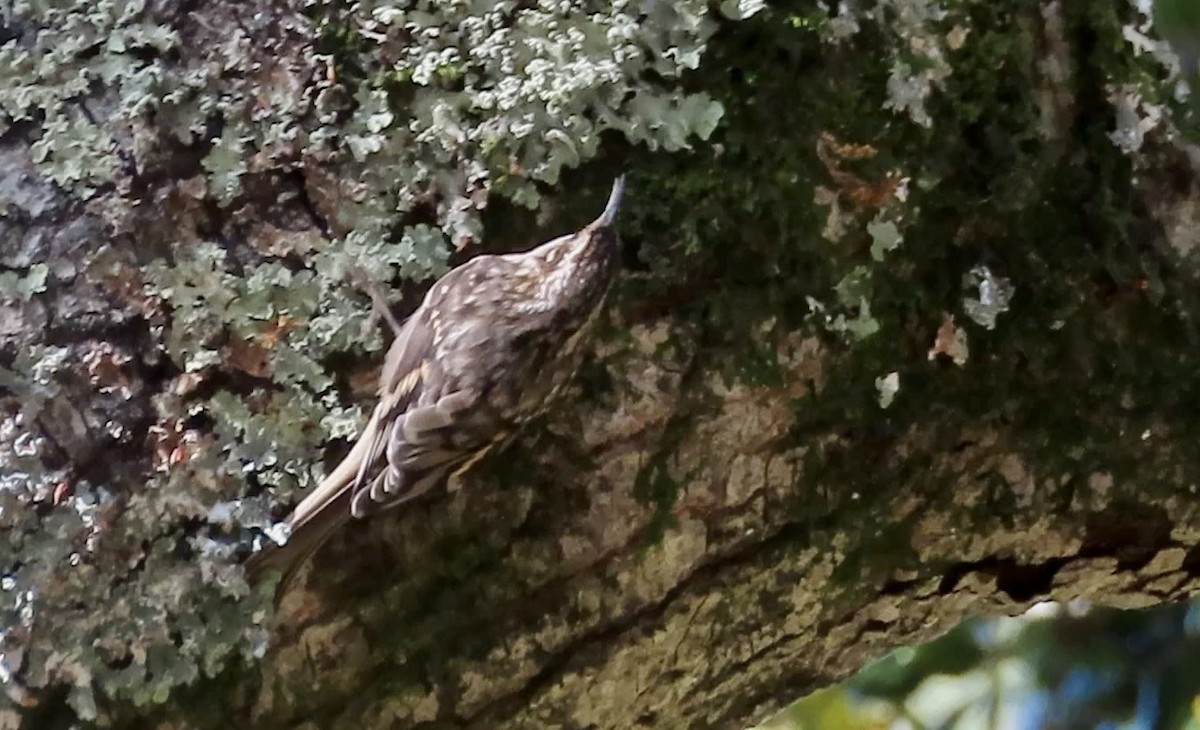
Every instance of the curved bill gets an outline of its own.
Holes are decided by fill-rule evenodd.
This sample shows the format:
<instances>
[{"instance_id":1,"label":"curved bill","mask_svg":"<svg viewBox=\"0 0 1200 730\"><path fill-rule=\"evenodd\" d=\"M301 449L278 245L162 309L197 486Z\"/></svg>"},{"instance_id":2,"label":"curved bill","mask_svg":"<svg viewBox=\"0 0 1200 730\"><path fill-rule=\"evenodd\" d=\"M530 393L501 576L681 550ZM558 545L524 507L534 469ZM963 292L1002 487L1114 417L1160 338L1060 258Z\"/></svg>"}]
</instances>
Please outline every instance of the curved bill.
<instances>
[{"instance_id":1,"label":"curved bill","mask_svg":"<svg viewBox=\"0 0 1200 730\"><path fill-rule=\"evenodd\" d=\"M621 175L614 181L609 198L603 211L592 225L599 227L611 227L614 225L619 208L622 201L625 183L625 176Z\"/></svg>"}]
</instances>

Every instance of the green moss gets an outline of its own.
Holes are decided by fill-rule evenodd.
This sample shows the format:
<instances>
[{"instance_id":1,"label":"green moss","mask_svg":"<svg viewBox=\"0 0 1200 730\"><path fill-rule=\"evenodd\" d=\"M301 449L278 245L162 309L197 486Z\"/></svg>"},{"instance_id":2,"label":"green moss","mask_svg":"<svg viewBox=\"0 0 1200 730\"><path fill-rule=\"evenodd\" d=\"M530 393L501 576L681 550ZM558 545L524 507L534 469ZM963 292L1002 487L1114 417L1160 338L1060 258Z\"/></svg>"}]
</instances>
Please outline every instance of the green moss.
<instances>
[{"instance_id":1,"label":"green moss","mask_svg":"<svg viewBox=\"0 0 1200 730\"><path fill-rule=\"evenodd\" d=\"M933 448L952 450L963 432L1001 429L1038 479L1032 505L1021 503L998 475L982 475L982 501L959 509L963 527L998 516L1010 524L1070 499L1070 490L1095 471L1111 472L1120 489L1179 493L1200 476L1178 439L1200 427L1192 404L1200 381L1177 346L1192 339L1196 276L1166 251L1133 183L1136 161L1113 143L1109 88L1124 81L1154 96L1147 60L1131 55L1121 33L1132 9L1105 6L1063 7L1063 37L1077 63L1061 91L1070 97L1068 141L1046 134L1043 103L1030 91L1046 84L1040 2L956 4L936 26L939 33L958 25L969 30L964 44L950 53L952 71L926 102L932 126L898 120L885 106L887 80L882 73L890 45L886 30L868 25L838 49L822 45L819 22L780 23L775 15L722 29L722 43L691 83L708 90L726 108L726 124L713 136L714 148L689 157L655 157L637 168L634 182L645 197L629 230L650 270L629 278L624 300L668 302L673 315L700 324L701 369L720 368L729 378L766 386L787 378L771 355L771 336L760 324L774 319L777 331L801 330L824 337L836 360L819 393L797 403L796 442L835 431L845 437L838 445L812 450L794 510L806 525L867 524L843 570L849 580L912 560L906 527L874 507L893 503L898 489L917 489L928 504L949 507L956 486L972 474L928 473L937 451L890 459L921 428ZM878 154L844 167L868 182L894 169L912 180L908 197L894 212L904 243L876 258L864 242L871 215L858 215L845 238L831 242L821 237L826 211L812 202L815 185L832 185L831 175L813 152L814 140L828 130L845 143L870 144ZM963 312L963 274L982 263L1016 285L1016 297L993 331L973 325ZM879 331L859 341L842 338L813 316L807 296L836 308L850 303L836 288L854 271ZM969 333L970 359L962 368L926 356L946 311ZM670 503L676 490L658 459L639 478L638 493L658 504ZM877 407L874 378L899 370L903 383L894 405L885 412ZM1079 475L1066 486L1044 490L1046 477ZM1146 432L1155 421L1169 423L1167 436Z\"/></svg>"}]
</instances>

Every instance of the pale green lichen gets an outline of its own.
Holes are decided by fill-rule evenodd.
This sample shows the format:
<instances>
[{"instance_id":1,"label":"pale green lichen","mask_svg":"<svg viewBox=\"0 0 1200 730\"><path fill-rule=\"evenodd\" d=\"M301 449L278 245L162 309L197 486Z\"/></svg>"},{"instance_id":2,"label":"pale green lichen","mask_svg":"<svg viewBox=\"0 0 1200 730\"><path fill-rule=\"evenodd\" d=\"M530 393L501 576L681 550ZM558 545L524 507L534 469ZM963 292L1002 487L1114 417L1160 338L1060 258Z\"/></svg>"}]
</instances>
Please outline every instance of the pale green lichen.
<instances>
[{"instance_id":1,"label":"pale green lichen","mask_svg":"<svg viewBox=\"0 0 1200 730\"><path fill-rule=\"evenodd\" d=\"M535 206L539 197L533 181L556 183L563 168L576 166L596 154L603 132L611 129L651 148L681 149L692 137L707 138L721 115L720 105L702 94L685 96L648 80L648 71L669 80L696 66L713 25L704 2L654 3L647 18L639 18L639 5L615 2L599 13L576 3L547 3L521 8L508 2L485 6L457 0L437 3L362 2L324 21L358 36L358 57L380 55L391 59L379 82L403 85L410 99L399 109L387 87L359 89L357 109L344 131L366 186L384 194L369 197L364 204L368 219L410 209L419 192L432 186L443 194L437 210L439 222L456 245L479 237L478 215L494 182L499 182L504 193L524 205Z\"/></svg>"},{"instance_id":2,"label":"pale green lichen","mask_svg":"<svg viewBox=\"0 0 1200 730\"><path fill-rule=\"evenodd\" d=\"M644 17L640 4L619 1L596 9L585 3L321 2L200 7L186 15L140 0L89 3L49 0L8 4L3 25L16 36L0 45L0 131L27 136L33 170L104 217L114 250L163 255L133 275L105 264L103 272L150 322L150 337L176 370L144 407L154 427L105 419L138 389L94 383L98 404L59 384L60 369L86 360L89 344L24 348L0 380L21 406L19 414L0 423L0 521L6 529L0 566L9 593L29 600L3 603L0 673L35 687L69 684L68 702L82 718L104 720L94 692L139 704L163 701L173 689L219 671L231 655L258 656L263 649L264 596L249 596L233 553L319 477L316 455L328 440L353 435L363 420L326 366L333 354L381 346L381 334L362 335L369 301L353 288L365 280L428 279L445 271L451 249L484 237L481 215L493 191L529 207L539 203L539 190L597 155L604 135L619 136L650 149L682 149L714 132L723 108L703 93L681 94L677 80L698 65L716 24L707 2L656 3ZM34 420L44 411L81 432L89 447L146 455L141 465L112 465L113 484L93 484L70 470L45 470ZM41 261L29 269L0 272L0 299L24 302L54 291ZM762 4L748 0L723 7L728 17L750 17ZM139 362L100 365L98 378ZM20 639L25 624L37 625L37 643ZM100 262L88 250L77 271ZM38 592L53 576L56 592Z\"/></svg>"},{"instance_id":3,"label":"pale green lichen","mask_svg":"<svg viewBox=\"0 0 1200 730\"><path fill-rule=\"evenodd\" d=\"M0 299L10 298L27 301L34 295L45 291L49 267L43 263L38 263L31 266L26 274L9 271L0 272Z\"/></svg>"},{"instance_id":4,"label":"pale green lichen","mask_svg":"<svg viewBox=\"0 0 1200 730\"><path fill-rule=\"evenodd\" d=\"M115 179L117 168L115 129L118 123L132 121L145 110L161 72L161 61L141 61L139 51L163 52L173 47L177 40L172 29L139 21L146 3L139 0L94 3L84 7L68 2L33 3L15 2L5 14L9 22L33 25L37 29L0 46L0 108L9 123L28 119L40 127L40 136L33 144L34 157L44 175L85 198L94 194L97 185ZM98 94L92 84L102 85L103 92Z\"/></svg>"}]
</instances>

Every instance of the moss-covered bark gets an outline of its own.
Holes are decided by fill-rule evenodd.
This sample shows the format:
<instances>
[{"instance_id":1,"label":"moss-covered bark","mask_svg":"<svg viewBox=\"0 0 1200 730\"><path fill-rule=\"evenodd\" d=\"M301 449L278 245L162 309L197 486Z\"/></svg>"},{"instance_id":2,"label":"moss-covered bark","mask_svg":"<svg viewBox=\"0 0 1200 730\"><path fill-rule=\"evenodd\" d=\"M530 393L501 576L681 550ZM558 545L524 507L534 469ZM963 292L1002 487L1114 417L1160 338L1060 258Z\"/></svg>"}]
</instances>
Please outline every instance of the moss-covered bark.
<instances>
[{"instance_id":1,"label":"moss-covered bark","mask_svg":"<svg viewBox=\"0 0 1200 730\"><path fill-rule=\"evenodd\" d=\"M528 7L485 16L451 2L429 16L388 4L202 3L6 11L0 156L0 394L3 398L0 569L5 572L4 665L14 709L0 709L0 726L48 727L71 714L126 727L739 727L806 690L845 675L887 648L929 636L968 614L1015 610L1036 600L1079 597L1136 607L1187 595L1196 581L1195 464L1195 170L1160 48L1133 5L883 0L840 14L813 3L726 3L724 19L684 3L627 24L618 8L540 17ZM238 557L354 433L379 335L361 335L367 300L353 290L355 276L398 284L399 310L416 302L418 280L478 250L519 250L586 217L616 168L630 171L627 266L598 351L570 404L442 494L350 533L323 552L275 617L240 577ZM517 68L447 47L507 49L501 29L512 27L561 57L560 75L522 56ZM493 195L539 205L536 219ZM421 35L440 21L463 37Z\"/></svg>"}]
</instances>

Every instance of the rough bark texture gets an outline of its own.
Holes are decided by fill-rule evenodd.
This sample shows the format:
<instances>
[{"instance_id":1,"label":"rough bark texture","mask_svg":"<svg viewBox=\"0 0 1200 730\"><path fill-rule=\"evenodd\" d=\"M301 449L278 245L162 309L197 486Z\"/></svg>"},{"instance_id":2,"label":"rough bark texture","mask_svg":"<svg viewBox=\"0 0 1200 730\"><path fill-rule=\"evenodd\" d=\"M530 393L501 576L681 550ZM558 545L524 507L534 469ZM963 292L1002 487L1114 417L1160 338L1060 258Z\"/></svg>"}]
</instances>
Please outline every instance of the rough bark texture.
<instances>
[{"instance_id":1,"label":"rough bark texture","mask_svg":"<svg viewBox=\"0 0 1200 730\"><path fill-rule=\"evenodd\" d=\"M236 661L226 649L170 694L99 694L100 715L128 727L609 728L741 728L798 695L846 676L890 648L932 637L970 614L1014 612L1037 601L1081 598L1132 608L1188 596L1200 577L1194 437L1197 421L1195 232L1200 212L1192 148L1164 112L1167 70L1122 33L1144 21L1133 8L1060 2L961 3L939 16L937 3L890 1L854 18L801 4L722 23L686 87L720 100L726 112L711 144L672 154L610 144L602 163L574 175L544 202L538 222L493 205L486 238L494 251L522 248L587 216L616 166L630 169L629 263L601 343L570 404L441 494L335 541L282 603L264 659ZM95 527L45 528L72 499L104 487L119 497L100 503L99 552L68 578L40 584L42 605L55 605L55 585L146 585L155 600L179 590L181 611L262 611L262 600L191 602L188 583L213 583L216 568L154 569L190 564L172 534L195 535L213 502L269 492L277 509L299 494L305 478L252 484L208 458L255 458L250 430L223 433L230 410L187 410L226 392L248 404L245 422L290 433L276 464L315 463L333 434L316 426L331 401L272 401L284 381L322 391L317 374L286 381L274 345L310 323L255 318L253 337L234 318L213 345L221 361L192 369L177 357L195 332L182 307L145 294L139 270L213 241L229 255L215 270L239 281L266 257L302 270L307 257L340 245L339 211L358 179L330 160L266 144L242 167L236 191L217 195L212 128L190 146L132 127L127 138L113 132L110 179L87 190L39 157L37 122L16 120L0 138L0 269L0 348L8 474L48 475L34 486L0 489L0 524L12 535L2 568L61 565ZM244 41L221 50L243 59L262 54L261 77L213 75L213 89L247 85L253 106L334 83L314 59L311 22L284 2L234 9L216 2L149 10L184 38L171 62L185 67L219 48L227 15L238 17ZM30 707L0 710L0 727L49 727L69 714L56 686L107 686L81 657L99 646L114 674L145 661L136 632L44 635L12 618L6 639L37 691L9 693ZM349 387L371 380L350 350L359 321L348 314L338 333L304 354ZM119 93L78 101L79 113L102 127ZM238 289L241 299L285 297L307 283L298 276L272 289ZM180 653L201 628L170 623ZM188 283L209 297L234 285ZM415 213L444 224L435 200ZM889 372L900 387L882 408ZM1015 293L991 302L981 286Z\"/></svg>"}]
</instances>

